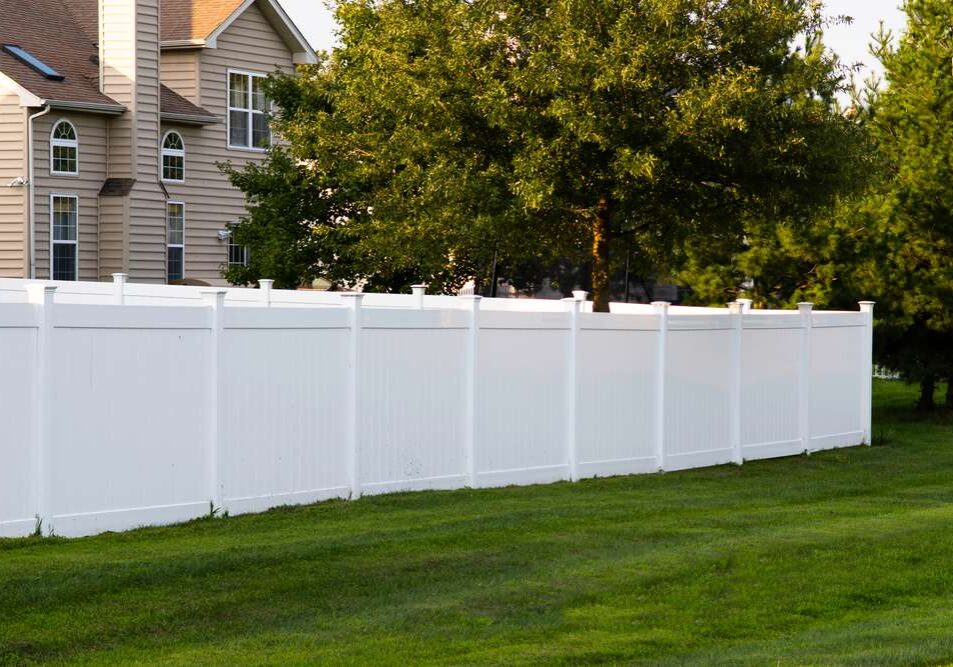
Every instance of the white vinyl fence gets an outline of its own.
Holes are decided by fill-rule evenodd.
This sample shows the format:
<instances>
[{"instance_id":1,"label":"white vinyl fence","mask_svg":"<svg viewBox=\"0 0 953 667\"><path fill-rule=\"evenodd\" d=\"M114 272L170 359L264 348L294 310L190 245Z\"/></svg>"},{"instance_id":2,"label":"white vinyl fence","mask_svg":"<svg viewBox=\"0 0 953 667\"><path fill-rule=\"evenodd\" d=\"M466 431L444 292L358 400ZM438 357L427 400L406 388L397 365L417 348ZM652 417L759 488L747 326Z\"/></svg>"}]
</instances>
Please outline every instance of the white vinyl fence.
<instances>
[{"instance_id":1,"label":"white vinyl fence","mask_svg":"<svg viewBox=\"0 0 953 667\"><path fill-rule=\"evenodd\" d=\"M27 535L40 523L44 533L72 536L185 520L207 514L211 506L235 514L283 505L403 490L497 486L682 469L869 443L872 303L861 303L861 312L813 312L807 303L797 311L756 311L739 302L723 309L613 304L613 314L594 314L581 298L558 302L407 295L334 294L263 289L218 289L126 284L121 275L114 284L0 281L0 536Z\"/></svg>"}]
</instances>

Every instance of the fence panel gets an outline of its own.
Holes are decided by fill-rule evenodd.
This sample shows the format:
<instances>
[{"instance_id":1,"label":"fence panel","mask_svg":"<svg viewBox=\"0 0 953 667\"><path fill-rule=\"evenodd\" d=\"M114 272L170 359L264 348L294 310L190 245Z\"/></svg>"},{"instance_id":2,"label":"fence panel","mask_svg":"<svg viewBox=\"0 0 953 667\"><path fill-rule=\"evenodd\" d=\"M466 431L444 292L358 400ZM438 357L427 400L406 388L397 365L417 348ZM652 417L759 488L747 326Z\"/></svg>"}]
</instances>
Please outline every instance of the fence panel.
<instances>
[{"instance_id":1,"label":"fence panel","mask_svg":"<svg viewBox=\"0 0 953 667\"><path fill-rule=\"evenodd\" d=\"M671 316L668 335L664 400L665 470L675 470L730 462L732 458L730 439L730 414L731 402L726 383L731 373L729 350L732 336L726 317L722 317L723 322L716 322L707 317ZM727 328L713 329L696 327L723 326Z\"/></svg>"},{"instance_id":2,"label":"fence panel","mask_svg":"<svg viewBox=\"0 0 953 667\"><path fill-rule=\"evenodd\" d=\"M359 357L359 442L361 481L366 493L436 488L458 488L466 484L464 440L463 404L466 388L466 313L459 311L382 311L368 311L364 316Z\"/></svg>"},{"instance_id":3,"label":"fence panel","mask_svg":"<svg viewBox=\"0 0 953 667\"><path fill-rule=\"evenodd\" d=\"M79 535L151 523L160 523L188 519L208 512L208 496L204 483L206 472L203 448L206 405L204 367L208 352L209 332L205 313L198 309L56 305L50 344L49 429L49 467L51 527L59 535Z\"/></svg>"},{"instance_id":4,"label":"fence panel","mask_svg":"<svg viewBox=\"0 0 953 667\"><path fill-rule=\"evenodd\" d=\"M656 317L652 316L609 316L602 314L582 314L580 318L578 349L577 394L578 415L576 435L580 475L584 477L614 475L651 471L657 468L653 437L657 395L655 390L657 335Z\"/></svg>"},{"instance_id":5,"label":"fence panel","mask_svg":"<svg viewBox=\"0 0 953 667\"><path fill-rule=\"evenodd\" d=\"M799 430L798 410L791 408L798 405L798 389L800 362L800 341L801 333L799 320L796 315L778 323L793 328L747 328L755 318L746 317L743 338L741 404L742 408L741 441L744 459L755 459L796 454L803 451Z\"/></svg>"},{"instance_id":6,"label":"fence panel","mask_svg":"<svg viewBox=\"0 0 953 667\"><path fill-rule=\"evenodd\" d=\"M814 327L811 332L811 355L809 388L810 424L810 449L815 450L861 444L864 440L864 426L858 398L864 386L862 355L869 357L869 349L863 353L865 333L863 326L844 326ZM858 323L857 314L853 314L853 322Z\"/></svg>"},{"instance_id":7,"label":"fence panel","mask_svg":"<svg viewBox=\"0 0 953 667\"><path fill-rule=\"evenodd\" d=\"M35 308L31 305L17 304L0 307L0 435L0 530L0 536L13 536L26 534L34 530L36 509L32 451L33 447L33 393L36 388L36 344L37 334Z\"/></svg>"},{"instance_id":8,"label":"fence panel","mask_svg":"<svg viewBox=\"0 0 953 667\"><path fill-rule=\"evenodd\" d=\"M565 446L565 384L568 375L566 357L569 321L565 313L486 312L481 314L481 329L479 335L479 361L476 373L476 451L477 483L481 486L496 486L521 483L539 483L567 479L569 470Z\"/></svg>"},{"instance_id":9,"label":"fence panel","mask_svg":"<svg viewBox=\"0 0 953 667\"><path fill-rule=\"evenodd\" d=\"M346 440L343 387L346 381L348 336L346 315L340 308L306 311L283 309L256 310L237 308L226 310L222 344L222 478L225 506L231 514L258 511L282 504L295 504L347 496L350 488L346 453L341 444Z\"/></svg>"}]
</instances>

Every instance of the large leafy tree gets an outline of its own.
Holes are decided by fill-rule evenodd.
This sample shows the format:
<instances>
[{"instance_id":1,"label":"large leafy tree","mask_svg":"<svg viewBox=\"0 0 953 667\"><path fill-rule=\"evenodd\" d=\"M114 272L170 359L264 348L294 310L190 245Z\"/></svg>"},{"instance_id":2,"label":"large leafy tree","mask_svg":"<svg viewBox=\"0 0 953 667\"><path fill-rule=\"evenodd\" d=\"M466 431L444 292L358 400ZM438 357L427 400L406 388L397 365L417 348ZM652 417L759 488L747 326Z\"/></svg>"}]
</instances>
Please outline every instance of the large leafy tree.
<instances>
[{"instance_id":1,"label":"large leafy tree","mask_svg":"<svg viewBox=\"0 0 953 667\"><path fill-rule=\"evenodd\" d=\"M448 290L470 278L485 276L496 258L513 265L551 265L560 260L588 262L596 310L607 310L613 257L635 256L642 272L676 264L686 244L729 243L744 238L747 221L782 217L798 224L842 189L854 156L855 126L836 112L832 101L841 81L836 62L820 45L821 5L811 0L460 0L342 0L336 5L342 44L326 62L294 80L278 78L272 88L280 107L278 126L287 143L265 169L233 176L249 192L291 164L308 171L313 195L342 203L311 212L296 207L280 222L280 211L251 213L261 234L244 236L251 243L272 242L291 221L304 247L319 247L320 260L304 262L312 273L339 271L354 280L377 276L381 285L397 283L408 274ZM291 190L308 184L288 176Z\"/></svg>"}]
</instances>

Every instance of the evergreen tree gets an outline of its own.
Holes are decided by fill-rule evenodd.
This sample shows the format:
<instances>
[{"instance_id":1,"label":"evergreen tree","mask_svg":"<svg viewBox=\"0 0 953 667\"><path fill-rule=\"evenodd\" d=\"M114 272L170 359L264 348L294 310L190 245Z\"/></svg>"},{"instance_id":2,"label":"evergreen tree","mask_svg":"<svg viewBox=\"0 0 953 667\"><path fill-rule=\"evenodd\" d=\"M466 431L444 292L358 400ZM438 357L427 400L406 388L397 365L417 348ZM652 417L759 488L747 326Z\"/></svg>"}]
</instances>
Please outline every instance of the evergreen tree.
<instances>
[{"instance_id":1,"label":"evergreen tree","mask_svg":"<svg viewBox=\"0 0 953 667\"><path fill-rule=\"evenodd\" d=\"M933 407L933 391L939 379L953 380L953 129L949 120L953 117L953 4L943 0L908 0L904 5L908 28L895 48L889 35L881 35L874 49L884 65L887 87L874 99L872 130L888 172L879 191L866 203L879 252L872 254L864 274L878 291L878 352L882 362L921 384L920 407Z\"/></svg>"}]
</instances>

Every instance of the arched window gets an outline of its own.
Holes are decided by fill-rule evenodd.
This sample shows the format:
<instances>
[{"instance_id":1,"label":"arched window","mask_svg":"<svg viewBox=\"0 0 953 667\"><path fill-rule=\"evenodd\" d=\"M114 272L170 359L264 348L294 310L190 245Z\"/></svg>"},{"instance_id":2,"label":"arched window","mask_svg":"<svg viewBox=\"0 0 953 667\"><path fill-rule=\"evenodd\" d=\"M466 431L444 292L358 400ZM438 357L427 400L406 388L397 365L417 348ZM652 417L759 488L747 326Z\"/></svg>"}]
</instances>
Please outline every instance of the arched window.
<instances>
[{"instance_id":1,"label":"arched window","mask_svg":"<svg viewBox=\"0 0 953 667\"><path fill-rule=\"evenodd\" d=\"M179 133L174 131L169 131L164 137L162 143L161 155L162 159L162 180L176 182L184 182L184 168L185 152L183 139Z\"/></svg>"},{"instance_id":2,"label":"arched window","mask_svg":"<svg viewBox=\"0 0 953 667\"><path fill-rule=\"evenodd\" d=\"M61 120L54 125L51 135L50 153L51 165L50 172L54 175L78 175L78 140L75 128L69 121Z\"/></svg>"}]
</instances>

